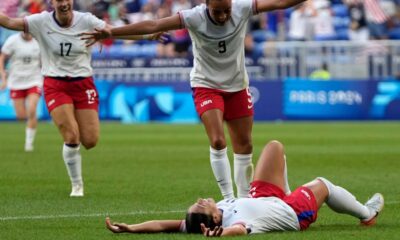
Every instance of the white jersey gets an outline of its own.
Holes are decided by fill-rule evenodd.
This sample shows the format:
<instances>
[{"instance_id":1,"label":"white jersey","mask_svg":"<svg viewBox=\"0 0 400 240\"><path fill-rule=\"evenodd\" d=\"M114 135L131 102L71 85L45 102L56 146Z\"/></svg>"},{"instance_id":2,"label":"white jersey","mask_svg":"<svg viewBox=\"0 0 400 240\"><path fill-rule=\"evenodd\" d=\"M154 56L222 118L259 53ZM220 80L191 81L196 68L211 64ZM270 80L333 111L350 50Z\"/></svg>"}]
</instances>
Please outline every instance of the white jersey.
<instances>
[{"instance_id":1,"label":"white jersey","mask_svg":"<svg viewBox=\"0 0 400 240\"><path fill-rule=\"evenodd\" d=\"M85 41L81 40L80 33L94 31L95 28L103 29L106 25L104 21L100 20L90 13L84 13L73 11L73 18L71 26L66 28L60 27L55 18L55 12L47 12L45 11L39 14L35 14L25 17L26 24L25 31L31 33L37 40L41 48L42 74L46 76L59 77L88 77L92 75L91 58L91 49L85 46Z\"/></svg>"},{"instance_id":2,"label":"white jersey","mask_svg":"<svg viewBox=\"0 0 400 240\"><path fill-rule=\"evenodd\" d=\"M9 57L10 64L10 68L8 73L7 84L10 89L16 90L27 89L37 86L41 87L43 84L43 78L40 71L40 49L38 44L36 40L34 39L28 41L22 38L22 33L16 33L18 34L11 35L5 42L1 49L1 52Z\"/></svg>"},{"instance_id":3,"label":"white jersey","mask_svg":"<svg viewBox=\"0 0 400 240\"><path fill-rule=\"evenodd\" d=\"M223 211L222 227L228 227L237 224L241 224L247 228L249 234L270 232L271 231L283 231L300 230L300 227L296 213L292 208L279 198L273 197L264 197L260 198L242 198L231 200L223 200L217 203L217 207Z\"/></svg>"},{"instance_id":4,"label":"white jersey","mask_svg":"<svg viewBox=\"0 0 400 240\"><path fill-rule=\"evenodd\" d=\"M217 89L229 92L234 92L242 90L248 87L249 81L248 75L245 67L244 40L249 18L256 12L254 0L232 0L231 19L222 26L216 25L211 18L205 3L188 10L183 10L179 12L183 26L187 28L191 37L194 59L193 68L190 75L191 87L203 87Z\"/></svg>"}]
</instances>

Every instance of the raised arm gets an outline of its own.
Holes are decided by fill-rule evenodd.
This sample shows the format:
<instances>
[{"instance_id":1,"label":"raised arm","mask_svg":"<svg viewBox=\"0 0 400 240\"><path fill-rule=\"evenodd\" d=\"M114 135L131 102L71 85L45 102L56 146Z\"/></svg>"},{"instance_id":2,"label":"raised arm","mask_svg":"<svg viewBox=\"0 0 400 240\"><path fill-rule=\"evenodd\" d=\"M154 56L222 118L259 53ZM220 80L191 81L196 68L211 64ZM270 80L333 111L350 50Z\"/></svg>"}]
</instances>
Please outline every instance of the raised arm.
<instances>
[{"instance_id":1,"label":"raised arm","mask_svg":"<svg viewBox=\"0 0 400 240\"><path fill-rule=\"evenodd\" d=\"M23 18L11 18L1 13L0 14L0 26L11 30L22 31L24 31L24 22Z\"/></svg>"},{"instance_id":2,"label":"raised arm","mask_svg":"<svg viewBox=\"0 0 400 240\"><path fill-rule=\"evenodd\" d=\"M258 12L263 12L276 10L281 9L285 9L296 5L306 1L307 0L254 0L256 1L257 9Z\"/></svg>"},{"instance_id":3,"label":"raised arm","mask_svg":"<svg viewBox=\"0 0 400 240\"><path fill-rule=\"evenodd\" d=\"M112 37L117 38L120 36L136 35L140 35L151 34L161 32L165 32L178 29L183 28L179 15L175 13L175 15L169 17L163 18L156 20L149 20L123 26L111 29L111 33Z\"/></svg>"},{"instance_id":4,"label":"raised arm","mask_svg":"<svg viewBox=\"0 0 400 240\"><path fill-rule=\"evenodd\" d=\"M157 220L149 221L137 224L133 224L117 223L111 223L110 219L107 216L106 221L106 227L111 231L115 233L121 233L125 232L130 233L148 233L171 232L179 232L181 226L182 220Z\"/></svg>"}]
</instances>

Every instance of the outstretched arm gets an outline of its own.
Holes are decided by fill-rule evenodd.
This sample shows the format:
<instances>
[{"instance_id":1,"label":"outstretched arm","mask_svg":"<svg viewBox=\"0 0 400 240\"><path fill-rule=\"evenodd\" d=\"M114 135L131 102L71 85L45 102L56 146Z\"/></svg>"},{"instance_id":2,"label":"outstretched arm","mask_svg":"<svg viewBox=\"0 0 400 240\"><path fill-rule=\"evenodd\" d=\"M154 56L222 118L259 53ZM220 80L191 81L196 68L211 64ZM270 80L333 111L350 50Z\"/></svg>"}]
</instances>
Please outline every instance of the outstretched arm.
<instances>
[{"instance_id":1,"label":"outstretched arm","mask_svg":"<svg viewBox=\"0 0 400 240\"><path fill-rule=\"evenodd\" d=\"M276 10L281 9L285 9L294 6L303 2L307 0L256 0L257 8L257 12L263 12Z\"/></svg>"},{"instance_id":2,"label":"outstretched arm","mask_svg":"<svg viewBox=\"0 0 400 240\"><path fill-rule=\"evenodd\" d=\"M169 17L163 18L156 20L152 20L144 21L124 26L111 29L111 34L114 38L121 36L134 35L138 35L151 34L161 32L165 32L182 28L180 18L178 14Z\"/></svg>"},{"instance_id":3,"label":"outstretched arm","mask_svg":"<svg viewBox=\"0 0 400 240\"><path fill-rule=\"evenodd\" d=\"M22 31L24 30L24 22L23 18L11 18L1 13L0 14L0 26L11 30Z\"/></svg>"},{"instance_id":4,"label":"outstretched arm","mask_svg":"<svg viewBox=\"0 0 400 240\"><path fill-rule=\"evenodd\" d=\"M7 56L3 53L1 53L0 56L0 90L2 90L6 88L7 84L7 77L5 69L5 63Z\"/></svg>"},{"instance_id":5,"label":"outstretched arm","mask_svg":"<svg viewBox=\"0 0 400 240\"><path fill-rule=\"evenodd\" d=\"M88 46L92 45L96 42L103 39L109 38L128 39L135 40L139 39L143 39L143 34L148 39L152 40L159 39L163 40L161 33L182 28L180 18L178 14L176 15L156 20L149 20L114 28L107 27L103 29L98 29L94 32L88 33L83 33L82 39L88 41ZM138 35L140 36L133 36Z\"/></svg>"},{"instance_id":6,"label":"outstretched arm","mask_svg":"<svg viewBox=\"0 0 400 240\"><path fill-rule=\"evenodd\" d=\"M106 219L106 227L111 231L115 233L121 233L125 232L130 233L148 233L171 232L179 232L182 221L183 220L157 220L149 221L137 224L133 224L129 225L124 223L111 223L111 221L108 216Z\"/></svg>"}]
</instances>

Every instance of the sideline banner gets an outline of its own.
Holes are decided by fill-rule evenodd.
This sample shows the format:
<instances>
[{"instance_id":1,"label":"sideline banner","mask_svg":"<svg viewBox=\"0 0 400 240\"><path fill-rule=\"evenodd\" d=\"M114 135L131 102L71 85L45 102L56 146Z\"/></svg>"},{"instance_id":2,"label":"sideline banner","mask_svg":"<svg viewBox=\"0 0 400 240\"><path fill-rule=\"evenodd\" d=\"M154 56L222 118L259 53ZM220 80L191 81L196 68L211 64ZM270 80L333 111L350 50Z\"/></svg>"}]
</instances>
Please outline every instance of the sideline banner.
<instances>
[{"instance_id":1,"label":"sideline banner","mask_svg":"<svg viewBox=\"0 0 400 240\"><path fill-rule=\"evenodd\" d=\"M400 120L400 81L368 81L364 80L352 81L319 81L288 79L283 81L276 80L252 81L250 88L253 98L255 114L254 121L294 120ZM96 85L98 89L100 98L100 106L99 115L102 120L113 120L129 123L162 122L171 123L199 123L200 121L195 110L189 82L168 82L158 81L133 83L118 81L96 80ZM8 90L1 90L0 95L0 120L16 120L15 114ZM38 118L42 120L51 119L42 97L38 107Z\"/></svg>"}]
</instances>

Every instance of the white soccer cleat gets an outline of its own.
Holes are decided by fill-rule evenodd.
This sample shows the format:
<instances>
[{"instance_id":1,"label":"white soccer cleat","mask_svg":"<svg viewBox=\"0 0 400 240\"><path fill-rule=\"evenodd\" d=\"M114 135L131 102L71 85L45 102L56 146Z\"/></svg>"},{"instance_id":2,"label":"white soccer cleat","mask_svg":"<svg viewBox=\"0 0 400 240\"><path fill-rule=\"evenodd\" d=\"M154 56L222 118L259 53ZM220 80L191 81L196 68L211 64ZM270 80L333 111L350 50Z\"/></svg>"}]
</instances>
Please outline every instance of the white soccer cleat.
<instances>
[{"instance_id":1,"label":"white soccer cleat","mask_svg":"<svg viewBox=\"0 0 400 240\"><path fill-rule=\"evenodd\" d=\"M31 152L35 149L34 148L32 144L28 144L26 143L24 148L25 152Z\"/></svg>"},{"instance_id":2,"label":"white soccer cleat","mask_svg":"<svg viewBox=\"0 0 400 240\"><path fill-rule=\"evenodd\" d=\"M360 224L366 226L370 226L374 225L379 214L382 210L384 206L384 199L383 195L379 193L375 193L365 204L365 205L369 210L370 211L372 216L370 218L361 220Z\"/></svg>"},{"instance_id":3,"label":"white soccer cleat","mask_svg":"<svg viewBox=\"0 0 400 240\"><path fill-rule=\"evenodd\" d=\"M83 184L76 184L72 186L72 190L70 194L70 197L83 197L84 195L84 191Z\"/></svg>"}]
</instances>

